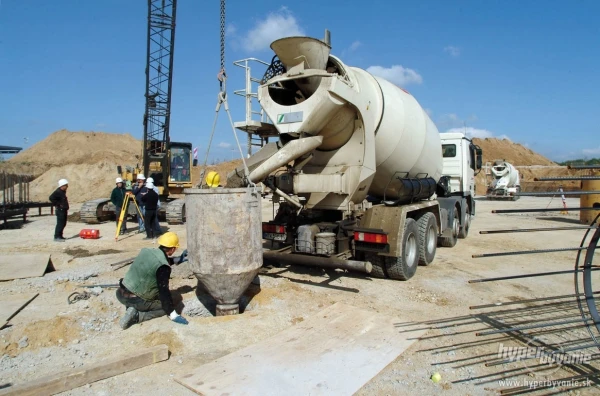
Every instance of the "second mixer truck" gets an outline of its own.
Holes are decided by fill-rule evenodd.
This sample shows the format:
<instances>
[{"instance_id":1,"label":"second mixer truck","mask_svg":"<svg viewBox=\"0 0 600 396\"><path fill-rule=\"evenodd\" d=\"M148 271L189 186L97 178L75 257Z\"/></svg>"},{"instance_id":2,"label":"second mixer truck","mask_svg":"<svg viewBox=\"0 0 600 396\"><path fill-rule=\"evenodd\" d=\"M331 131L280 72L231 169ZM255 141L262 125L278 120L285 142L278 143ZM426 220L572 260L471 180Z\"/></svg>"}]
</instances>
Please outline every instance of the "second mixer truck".
<instances>
[{"instance_id":1,"label":"second mixer truck","mask_svg":"<svg viewBox=\"0 0 600 396\"><path fill-rule=\"evenodd\" d=\"M471 216L475 213L473 177L470 191L454 188L452 175L444 175L441 137L434 123L412 95L403 89L362 69L348 66L331 54L329 41L306 37L288 37L273 42L271 47L276 54L259 87L258 101L274 124L265 124L262 128L276 128L280 141L268 144L247 160L248 174L243 177L239 169L230 174L226 185L234 187L260 182L271 190L279 208L272 221L263 223L263 238L273 243L263 253L264 261L358 270L379 277L405 281L413 277L418 265L429 265L434 261L437 245L453 247L459 237L466 237ZM466 138L448 136L459 145L460 157L472 174L481 167L481 150Z\"/></svg>"}]
</instances>

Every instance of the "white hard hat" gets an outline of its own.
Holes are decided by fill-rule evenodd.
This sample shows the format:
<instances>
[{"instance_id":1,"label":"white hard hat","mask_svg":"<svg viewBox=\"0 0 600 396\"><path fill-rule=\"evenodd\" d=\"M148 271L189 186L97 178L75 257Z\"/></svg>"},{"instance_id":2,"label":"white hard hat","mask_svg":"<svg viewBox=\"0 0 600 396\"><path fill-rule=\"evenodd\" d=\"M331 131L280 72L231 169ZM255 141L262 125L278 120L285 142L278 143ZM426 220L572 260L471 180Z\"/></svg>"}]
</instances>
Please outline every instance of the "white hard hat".
<instances>
[{"instance_id":1,"label":"white hard hat","mask_svg":"<svg viewBox=\"0 0 600 396\"><path fill-rule=\"evenodd\" d=\"M146 186L148 189L152 189L154 188L154 184L151 182L146 182Z\"/></svg>"},{"instance_id":2,"label":"white hard hat","mask_svg":"<svg viewBox=\"0 0 600 396\"><path fill-rule=\"evenodd\" d=\"M140 174L137 176L137 180L144 180L146 179L144 175L145 174Z\"/></svg>"},{"instance_id":3,"label":"white hard hat","mask_svg":"<svg viewBox=\"0 0 600 396\"><path fill-rule=\"evenodd\" d=\"M123 181L123 179L119 177L117 177L115 182L118 183L122 183Z\"/></svg>"},{"instance_id":4,"label":"white hard hat","mask_svg":"<svg viewBox=\"0 0 600 396\"><path fill-rule=\"evenodd\" d=\"M146 180L147 184L148 182L150 183L154 183L154 179L152 177L148 177Z\"/></svg>"},{"instance_id":5,"label":"white hard hat","mask_svg":"<svg viewBox=\"0 0 600 396\"><path fill-rule=\"evenodd\" d=\"M61 187L65 185L68 185L68 180L66 179L60 179L58 182L58 187Z\"/></svg>"}]
</instances>

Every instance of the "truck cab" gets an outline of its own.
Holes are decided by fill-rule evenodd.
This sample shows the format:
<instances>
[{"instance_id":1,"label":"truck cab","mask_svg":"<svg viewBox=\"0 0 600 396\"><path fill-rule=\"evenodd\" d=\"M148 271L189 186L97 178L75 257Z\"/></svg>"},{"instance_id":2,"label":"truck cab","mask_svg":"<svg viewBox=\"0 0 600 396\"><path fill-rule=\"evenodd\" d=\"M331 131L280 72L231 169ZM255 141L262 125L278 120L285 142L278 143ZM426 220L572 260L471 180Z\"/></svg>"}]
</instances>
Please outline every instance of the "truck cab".
<instances>
[{"instance_id":1,"label":"truck cab","mask_svg":"<svg viewBox=\"0 0 600 396\"><path fill-rule=\"evenodd\" d=\"M442 177L438 183L445 187L438 192L438 199L442 207L448 210L451 215L454 211L455 220L459 223L459 232L451 237L442 238L441 242L442 246L451 247L456 243L456 238L466 238L470 227L471 217L475 215L475 176L482 170L482 150L462 133L440 133L442 148Z\"/></svg>"},{"instance_id":2,"label":"truck cab","mask_svg":"<svg viewBox=\"0 0 600 396\"><path fill-rule=\"evenodd\" d=\"M442 144L443 166L443 176L449 177L449 187L451 195L459 195L465 197L475 197L475 176L482 170L482 151L480 147L476 145L462 133L440 133Z\"/></svg>"}]
</instances>

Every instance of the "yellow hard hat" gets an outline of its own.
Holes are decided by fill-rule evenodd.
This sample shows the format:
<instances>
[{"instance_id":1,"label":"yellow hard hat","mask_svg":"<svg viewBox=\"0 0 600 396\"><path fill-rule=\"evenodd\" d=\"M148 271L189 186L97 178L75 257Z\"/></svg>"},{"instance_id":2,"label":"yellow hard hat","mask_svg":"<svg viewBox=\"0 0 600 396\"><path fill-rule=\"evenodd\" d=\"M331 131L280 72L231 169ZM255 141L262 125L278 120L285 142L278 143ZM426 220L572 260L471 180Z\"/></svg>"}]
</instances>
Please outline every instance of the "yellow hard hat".
<instances>
[{"instance_id":1,"label":"yellow hard hat","mask_svg":"<svg viewBox=\"0 0 600 396\"><path fill-rule=\"evenodd\" d=\"M158 238L158 243L160 246L169 247L167 248L179 247L179 239L177 235L173 232L166 232Z\"/></svg>"},{"instance_id":2,"label":"yellow hard hat","mask_svg":"<svg viewBox=\"0 0 600 396\"><path fill-rule=\"evenodd\" d=\"M214 188L219 186L220 181L220 177L218 173L214 171L210 171L212 172L209 172L205 179L208 186Z\"/></svg>"}]
</instances>

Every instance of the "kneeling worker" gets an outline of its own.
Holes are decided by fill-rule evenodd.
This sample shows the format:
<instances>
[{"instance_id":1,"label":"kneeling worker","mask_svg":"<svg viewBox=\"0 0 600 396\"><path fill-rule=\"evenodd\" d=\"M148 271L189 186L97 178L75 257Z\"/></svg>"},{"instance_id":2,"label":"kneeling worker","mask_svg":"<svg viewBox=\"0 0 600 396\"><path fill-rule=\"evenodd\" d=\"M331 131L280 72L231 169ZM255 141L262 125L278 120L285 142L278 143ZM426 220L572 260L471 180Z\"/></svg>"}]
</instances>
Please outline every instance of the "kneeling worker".
<instances>
[{"instance_id":1,"label":"kneeling worker","mask_svg":"<svg viewBox=\"0 0 600 396\"><path fill-rule=\"evenodd\" d=\"M134 324L166 315L174 322L187 325L188 321L176 313L169 288L169 282L171 271L170 265L179 264L187 260L187 249L182 253L180 257L176 258L169 257L179 248L179 238L174 232L167 232L158 238L159 248L143 248L132 264L124 278L120 280L120 288L117 289L116 296L119 301L127 307L126 312L120 321L121 328L125 330Z\"/></svg>"}]
</instances>

